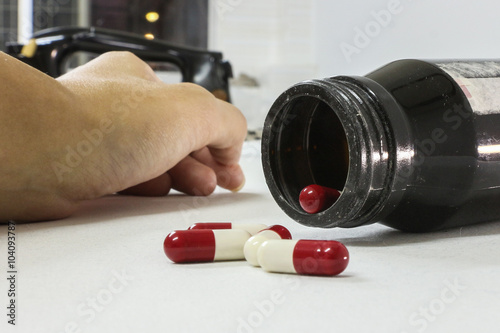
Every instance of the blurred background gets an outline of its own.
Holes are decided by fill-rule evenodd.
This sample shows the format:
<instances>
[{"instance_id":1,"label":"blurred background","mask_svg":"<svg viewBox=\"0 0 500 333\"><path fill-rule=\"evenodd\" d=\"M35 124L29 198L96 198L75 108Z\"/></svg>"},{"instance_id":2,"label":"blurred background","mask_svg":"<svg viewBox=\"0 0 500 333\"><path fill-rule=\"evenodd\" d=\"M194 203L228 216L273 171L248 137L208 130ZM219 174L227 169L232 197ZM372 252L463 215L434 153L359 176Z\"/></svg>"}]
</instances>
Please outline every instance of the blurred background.
<instances>
[{"instance_id":1,"label":"blurred background","mask_svg":"<svg viewBox=\"0 0 500 333\"><path fill-rule=\"evenodd\" d=\"M275 98L289 86L301 80L344 74L362 75L392 60L403 58L499 58L500 46L495 41L500 33L499 3L491 0L476 1L456 0L369 0L332 1L316 0L137 0L22 0L16 1L0 0L0 44L2 48L7 41L27 42L33 32L56 26L92 26L134 32L149 38L160 39L181 45L221 51L233 66L234 78L231 82L232 101L245 113L251 130L261 128L266 114Z\"/></svg>"}]
</instances>

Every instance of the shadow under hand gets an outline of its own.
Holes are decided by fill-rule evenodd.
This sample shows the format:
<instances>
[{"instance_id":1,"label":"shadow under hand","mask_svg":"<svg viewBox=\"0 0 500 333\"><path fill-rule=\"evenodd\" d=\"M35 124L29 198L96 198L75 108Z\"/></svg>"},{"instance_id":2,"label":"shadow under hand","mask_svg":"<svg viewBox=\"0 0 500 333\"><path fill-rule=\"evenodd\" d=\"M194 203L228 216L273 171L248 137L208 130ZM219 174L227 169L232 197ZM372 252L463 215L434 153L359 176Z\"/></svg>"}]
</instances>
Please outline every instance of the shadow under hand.
<instances>
[{"instance_id":1,"label":"shadow under hand","mask_svg":"<svg viewBox=\"0 0 500 333\"><path fill-rule=\"evenodd\" d=\"M200 196L192 196L181 194L172 194L162 197L147 197L116 195L112 195L89 201L82 203L76 212L71 216L62 220L30 223L32 229L40 229L51 228L57 226L67 226L83 224L97 223L124 218L171 213L192 209L203 209L203 207L216 206L233 205L240 202L246 202L260 197L260 194L239 192L240 193L215 193L209 196L204 197Z\"/></svg>"}]
</instances>

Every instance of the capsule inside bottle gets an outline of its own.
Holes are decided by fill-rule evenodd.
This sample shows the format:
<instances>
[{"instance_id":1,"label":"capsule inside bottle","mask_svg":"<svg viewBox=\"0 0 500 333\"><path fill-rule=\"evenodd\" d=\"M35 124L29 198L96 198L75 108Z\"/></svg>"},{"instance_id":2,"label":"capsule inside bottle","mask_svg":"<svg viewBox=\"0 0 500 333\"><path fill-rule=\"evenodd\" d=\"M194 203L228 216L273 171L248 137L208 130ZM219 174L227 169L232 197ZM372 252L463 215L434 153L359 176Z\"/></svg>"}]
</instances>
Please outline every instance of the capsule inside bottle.
<instances>
[{"instance_id":1,"label":"capsule inside bottle","mask_svg":"<svg viewBox=\"0 0 500 333\"><path fill-rule=\"evenodd\" d=\"M271 163L271 171L276 179L280 180L278 185L281 192L290 205L294 206L297 210L303 212L299 198L300 192L307 186L315 184L342 191L346 183L349 169L349 146L343 126L332 107L320 99L309 96L301 96L290 101L286 106L283 113L284 121L276 121L276 128L270 132L270 153L273 157Z\"/></svg>"}]
</instances>

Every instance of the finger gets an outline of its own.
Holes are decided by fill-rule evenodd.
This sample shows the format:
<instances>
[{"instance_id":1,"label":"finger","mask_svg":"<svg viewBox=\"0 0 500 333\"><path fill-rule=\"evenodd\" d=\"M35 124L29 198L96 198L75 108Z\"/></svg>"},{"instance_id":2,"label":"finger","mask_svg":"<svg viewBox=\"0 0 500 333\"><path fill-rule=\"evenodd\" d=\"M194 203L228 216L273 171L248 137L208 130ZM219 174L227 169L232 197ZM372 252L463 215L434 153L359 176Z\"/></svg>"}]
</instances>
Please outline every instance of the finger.
<instances>
[{"instance_id":1,"label":"finger","mask_svg":"<svg viewBox=\"0 0 500 333\"><path fill-rule=\"evenodd\" d=\"M247 133L247 127L246 120L240 111L234 106L223 101L217 100L216 102L218 106L219 113L218 114L220 118L217 123L216 136L206 145L210 148L213 158L218 162L227 165L237 164L239 160L243 143Z\"/></svg>"},{"instance_id":2,"label":"finger","mask_svg":"<svg viewBox=\"0 0 500 333\"><path fill-rule=\"evenodd\" d=\"M213 154L214 150L210 150L210 149L206 147L190 154L193 158L212 169L215 173L217 180L217 185L223 188L228 189L235 192L240 190L243 186L245 182L245 178L242 170L239 164L235 164L227 165L219 162ZM240 152L233 153L239 157Z\"/></svg>"},{"instance_id":3,"label":"finger","mask_svg":"<svg viewBox=\"0 0 500 333\"><path fill-rule=\"evenodd\" d=\"M146 196L163 196L167 195L172 187L172 181L171 177L167 172L155 178L150 180L128 188L117 193L127 195Z\"/></svg>"},{"instance_id":4,"label":"finger","mask_svg":"<svg viewBox=\"0 0 500 333\"><path fill-rule=\"evenodd\" d=\"M195 159L189 156L188 156L168 171L172 178L172 187L177 190L190 195L201 195L205 196L211 194L215 189L217 182L215 172L209 167L201 163Z\"/></svg>"}]
</instances>

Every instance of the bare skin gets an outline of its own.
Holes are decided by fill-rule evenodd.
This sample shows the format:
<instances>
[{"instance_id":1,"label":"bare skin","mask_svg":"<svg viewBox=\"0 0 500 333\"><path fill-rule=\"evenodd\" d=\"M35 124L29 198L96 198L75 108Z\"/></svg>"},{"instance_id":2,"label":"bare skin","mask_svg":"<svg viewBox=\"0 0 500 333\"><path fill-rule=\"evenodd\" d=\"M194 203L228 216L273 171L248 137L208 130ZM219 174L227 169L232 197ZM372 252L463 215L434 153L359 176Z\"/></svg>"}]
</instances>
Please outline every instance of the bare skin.
<instances>
[{"instance_id":1,"label":"bare skin","mask_svg":"<svg viewBox=\"0 0 500 333\"><path fill-rule=\"evenodd\" d=\"M238 163L246 131L246 122L240 111L230 104L217 99L202 87L187 83L168 85L159 80L149 66L133 55L125 52L110 52L56 79L50 77L0 52L0 221L11 219L33 221L63 218L72 214L81 202L117 192L128 194L156 196L167 195L171 187L191 195L210 195L217 185L230 190L237 190L244 185L244 176Z\"/></svg>"}]
</instances>

